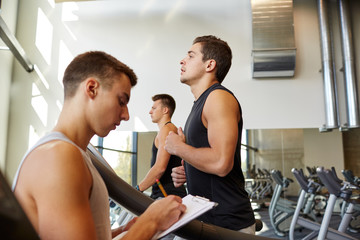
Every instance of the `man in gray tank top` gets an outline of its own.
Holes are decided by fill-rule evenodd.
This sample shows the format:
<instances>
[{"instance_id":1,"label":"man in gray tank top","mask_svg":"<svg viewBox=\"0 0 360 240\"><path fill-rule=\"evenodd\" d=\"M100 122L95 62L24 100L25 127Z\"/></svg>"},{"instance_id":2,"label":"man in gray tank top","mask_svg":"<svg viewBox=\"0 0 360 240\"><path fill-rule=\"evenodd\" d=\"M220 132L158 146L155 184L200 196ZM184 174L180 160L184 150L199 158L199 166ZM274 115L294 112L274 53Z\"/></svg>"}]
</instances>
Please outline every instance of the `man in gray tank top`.
<instances>
[{"instance_id":1,"label":"man in gray tank top","mask_svg":"<svg viewBox=\"0 0 360 240\"><path fill-rule=\"evenodd\" d=\"M194 104L185 125L184 132L179 128L177 134L171 131L166 140L165 148L170 154L174 154L182 158L185 162L184 166L174 168L172 175L175 186L180 186L186 182L189 194L202 196L218 203L217 207L201 216L199 220L233 230L239 230L246 233L255 234L255 221L249 198L244 188L244 178L241 167L240 148L243 123L241 108L239 103L231 91L221 85L231 66L232 53L230 48L226 42L214 36L203 36L195 39L186 57L180 61L181 67L181 74L180 81L190 87L195 99Z\"/></svg>"},{"instance_id":2,"label":"man in gray tank top","mask_svg":"<svg viewBox=\"0 0 360 240\"><path fill-rule=\"evenodd\" d=\"M108 54L98 51L93 52L87 52L76 57L66 69L63 80L65 98L63 107L56 125L51 133L42 138L25 156L21 163L14 182L13 191L35 229L41 239L89 240L102 239L108 240L124 231L128 230L122 239L149 239L160 230L166 229L179 219L185 208L180 197L176 196L170 196L154 203L139 217L132 221L124 228L115 229L111 234L109 215L109 205L107 189L101 177L92 164L86 150L90 140L95 134L103 138L122 121L126 121L130 118L127 106L130 99L131 88L136 84L137 78L132 69Z\"/></svg>"}]
</instances>

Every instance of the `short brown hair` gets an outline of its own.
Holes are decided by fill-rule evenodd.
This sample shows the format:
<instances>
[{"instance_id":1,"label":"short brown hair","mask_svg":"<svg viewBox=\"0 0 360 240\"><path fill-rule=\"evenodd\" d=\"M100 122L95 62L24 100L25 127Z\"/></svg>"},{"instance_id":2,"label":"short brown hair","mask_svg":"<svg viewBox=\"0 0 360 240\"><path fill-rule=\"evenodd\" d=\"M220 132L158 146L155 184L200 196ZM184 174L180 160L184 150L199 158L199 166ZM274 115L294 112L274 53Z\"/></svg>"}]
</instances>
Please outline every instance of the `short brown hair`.
<instances>
[{"instance_id":1,"label":"short brown hair","mask_svg":"<svg viewBox=\"0 0 360 240\"><path fill-rule=\"evenodd\" d=\"M112 87L114 77L120 74L124 74L128 76L130 80L131 86L135 86L137 82L137 77L133 70L125 64L118 60L114 57L104 52L100 51L90 51L79 55L73 59L66 69L63 77L64 91L65 98L74 96L77 89L80 83L89 77L94 77L106 88Z\"/></svg>"},{"instance_id":2,"label":"short brown hair","mask_svg":"<svg viewBox=\"0 0 360 240\"><path fill-rule=\"evenodd\" d=\"M231 49L226 42L217 37L210 35L205 36L201 36L196 38L192 44L199 43L203 46L202 47L201 51L203 55L203 62L210 59L214 59L216 62L216 77L220 84L223 81L229 70L231 66L232 57L232 53Z\"/></svg>"},{"instance_id":3,"label":"short brown hair","mask_svg":"<svg viewBox=\"0 0 360 240\"><path fill-rule=\"evenodd\" d=\"M176 103L173 97L167 94L156 94L158 95L154 95L152 98L153 101L161 100L162 105L168 108L170 116L171 118L174 112L176 107Z\"/></svg>"}]
</instances>

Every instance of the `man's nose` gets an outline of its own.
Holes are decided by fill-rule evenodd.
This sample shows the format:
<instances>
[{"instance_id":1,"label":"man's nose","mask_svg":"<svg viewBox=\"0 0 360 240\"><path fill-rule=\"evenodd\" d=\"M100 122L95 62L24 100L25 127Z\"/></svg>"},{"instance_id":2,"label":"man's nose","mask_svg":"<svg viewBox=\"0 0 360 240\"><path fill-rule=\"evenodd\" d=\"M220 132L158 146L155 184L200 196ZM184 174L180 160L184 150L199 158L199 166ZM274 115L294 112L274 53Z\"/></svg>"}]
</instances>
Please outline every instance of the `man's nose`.
<instances>
[{"instance_id":1,"label":"man's nose","mask_svg":"<svg viewBox=\"0 0 360 240\"><path fill-rule=\"evenodd\" d=\"M128 107L125 107L124 111L122 111L121 115L121 119L125 121L128 121L130 117L129 114Z\"/></svg>"}]
</instances>

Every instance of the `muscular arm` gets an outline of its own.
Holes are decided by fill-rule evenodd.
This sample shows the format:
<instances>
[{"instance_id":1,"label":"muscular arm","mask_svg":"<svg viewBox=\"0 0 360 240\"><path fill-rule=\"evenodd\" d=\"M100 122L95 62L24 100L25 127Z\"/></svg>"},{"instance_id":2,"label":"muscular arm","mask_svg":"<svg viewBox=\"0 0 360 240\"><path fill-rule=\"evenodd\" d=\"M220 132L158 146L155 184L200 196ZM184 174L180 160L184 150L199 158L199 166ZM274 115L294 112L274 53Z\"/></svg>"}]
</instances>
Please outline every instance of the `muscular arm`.
<instances>
[{"instance_id":1,"label":"muscular arm","mask_svg":"<svg viewBox=\"0 0 360 240\"><path fill-rule=\"evenodd\" d=\"M129 230L135 223L137 221L138 217L134 217L133 219L126 224L115 229L112 229L112 238L114 238L120 234L124 232Z\"/></svg>"},{"instance_id":2,"label":"muscular arm","mask_svg":"<svg viewBox=\"0 0 360 240\"><path fill-rule=\"evenodd\" d=\"M165 141L166 137L170 131L171 128L167 125L163 126L165 127L162 127L157 136L158 144L158 150L156 158L156 161L154 165L148 172L144 179L143 179L139 185L140 190L143 191L147 189L153 185L156 181L156 179L160 179L164 173L167 167L170 158L170 154L166 151L164 147L165 145Z\"/></svg>"},{"instance_id":3,"label":"muscular arm","mask_svg":"<svg viewBox=\"0 0 360 240\"><path fill-rule=\"evenodd\" d=\"M21 170L18 183L15 190L15 193L39 235L41 239L96 239L96 233L90 207L89 199L92 183L92 179L90 174L79 150L69 143L58 141L54 141L41 146L33 151L25 161Z\"/></svg>"},{"instance_id":4,"label":"muscular arm","mask_svg":"<svg viewBox=\"0 0 360 240\"><path fill-rule=\"evenodd\" d=\"M171 154L177 155L196 168L202 171L220 176L226 176L231 170L233 166L233 162L238 136L238 122L240 119L240 111L236 99L228 92L221 90L216 90L211 93L207 99L203 110L202 119L204 125L208 130L208 140L211 147L205 148L196 148L189 145L184 142L181 130L178 135L170 133L166 141L166 150Z\"/></svg>"}]
</instances>

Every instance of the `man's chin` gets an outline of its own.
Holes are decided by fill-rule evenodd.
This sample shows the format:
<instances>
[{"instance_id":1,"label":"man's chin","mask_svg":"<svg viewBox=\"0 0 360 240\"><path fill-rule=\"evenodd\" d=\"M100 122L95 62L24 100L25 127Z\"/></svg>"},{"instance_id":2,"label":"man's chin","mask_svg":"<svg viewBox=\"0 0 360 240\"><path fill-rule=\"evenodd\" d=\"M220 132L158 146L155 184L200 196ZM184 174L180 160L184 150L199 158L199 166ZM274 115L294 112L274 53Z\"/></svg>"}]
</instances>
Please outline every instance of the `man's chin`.
<instances>
[{"instance_id":1,"label":"man's chin","mask_svg":"<svg viewBox=\"0 0 360 240\"><path fill-rule=\"evenodd\" d=\"M104 132L98 133L96 135L103 138L104 137L105 137L113 130L115 129L111 129L109 130Z\"/></svg>"},{"instance_id":2,"label":"man's chin","mask_svg":"<svg viewBox=\"0 0 360 240\"><path fill-rule=\"evenodd\" d=\"M187 79L181 78L180 77L180 82L184 84L188 83L187 82Z\"/></svg>"}]
</instances>

